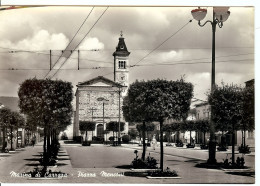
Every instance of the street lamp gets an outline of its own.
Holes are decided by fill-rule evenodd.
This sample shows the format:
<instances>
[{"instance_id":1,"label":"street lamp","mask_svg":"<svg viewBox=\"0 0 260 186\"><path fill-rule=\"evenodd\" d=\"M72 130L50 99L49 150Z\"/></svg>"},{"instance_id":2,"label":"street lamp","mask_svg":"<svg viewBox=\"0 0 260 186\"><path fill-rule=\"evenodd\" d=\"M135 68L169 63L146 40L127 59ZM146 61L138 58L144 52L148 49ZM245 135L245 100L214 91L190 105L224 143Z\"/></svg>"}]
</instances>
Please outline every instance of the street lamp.
<instances>
[{"instance_id":1,"label":"street lamp","mask_svg":"<svg viewBox=\"0 0 260 186\"><path fill-rule=\"evenodd\" d=\"M202 9L200 8L192 10L191 13L194 19L198 21L198 25L201 27L205 26L207 23L211 23L212 27L212 64L211 83L211 92L213 92L215 88L215 40L216 24L220 28L224 27L223 26L223 22L224 22L228 19L230 14L229 7L213 7L213 18L212 20L208 20L204 23L202 25L201 21L205 18L207 13L207 9ZM210 132L209 151L209 156L208 163L216 163L216 145L214 136L215 132L214 126L212 120L212 116L211 118L210 125L211 123Z\"/></svg>"},{"instance_id":2,"label":"street lamp","mask_svg":"<svg viewBox=\"0 0 260 186\"><path fill-rule=\"evenodd\" d=\"M92 123L93 121L93 112L96 110L98 110L92 107L92 108L88 110L91 110L92 116ZM93 140L93 130L92 132L92 142ZM103 124L103 126L104 126L104 125Z\"/></svg>"},{"instance_id":3,"label":"street lamp","mask_svg":"<svg viewBox=\"0 0 260 186\"><path fill-rule=\"evenodd\" d=\"M100 97L96 99L98 100L96 101L102 101L103 107L103 129L105 127L104 116L105 112L104 114L104 105L108 103L109 100L106 99L102 97Z\"/></svg>"},{"instance_id":4,"label":"street lamp","mask_svg":"<svg viewBox=\"0 0 260 186\"><path fill-rule=\"evenodd\" d=\"M118 144L120 147L121 143L121 134L119 133L121 133L120 129L121 115L121 100L120 102L121 98L121 93L123 90L122 89L127 87L128 86L119 85L118 86L114 86L112 87L117 87L118 88L119 100L119 121L118 125L119 123L118 132Z\"/></svg>"}]
</instances>

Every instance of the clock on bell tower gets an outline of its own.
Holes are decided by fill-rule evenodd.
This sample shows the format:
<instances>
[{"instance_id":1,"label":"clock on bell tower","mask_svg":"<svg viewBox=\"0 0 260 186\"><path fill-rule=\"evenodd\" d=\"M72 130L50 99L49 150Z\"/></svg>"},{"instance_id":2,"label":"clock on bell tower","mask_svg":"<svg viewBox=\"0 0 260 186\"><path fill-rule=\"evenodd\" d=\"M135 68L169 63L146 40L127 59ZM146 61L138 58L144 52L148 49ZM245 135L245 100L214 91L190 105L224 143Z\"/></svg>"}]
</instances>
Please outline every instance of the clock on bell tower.
<instances>
[{"instance_id":1,"label":"clock on bell tower","mask_svg":"<svg viewBox=\"0 0 260 186\"><path fill-rule=\"evenodd\" d=\"M121 84L122 85L127 87L123 93L124 95L129 85L129 56L130 52L128 52L123 36L122 31L121 32L118 44L116 48L116 50L113 54L114 58L114 81Z\"/></svg>"}]
</instances>

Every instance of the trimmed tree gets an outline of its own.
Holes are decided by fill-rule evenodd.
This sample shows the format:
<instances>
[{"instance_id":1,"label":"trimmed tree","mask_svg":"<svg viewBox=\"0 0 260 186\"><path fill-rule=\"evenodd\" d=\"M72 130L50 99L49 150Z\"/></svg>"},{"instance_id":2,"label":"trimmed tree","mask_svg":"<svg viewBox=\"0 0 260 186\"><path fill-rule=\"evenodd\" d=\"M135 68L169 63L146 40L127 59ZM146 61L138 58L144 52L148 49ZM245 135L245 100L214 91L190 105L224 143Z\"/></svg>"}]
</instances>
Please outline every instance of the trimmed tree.
<instances>
[{"instance_id":1,"label":"trimmed tree","mask_svg":"<svg viewBox=\"0 0 260 186\"><path fill-rule=\"evenodd\" d=\"M171 124L167 124L163 126L163 131L167 133L168 137L168 138L167 140L169 145L170 141L171 133L174 132L173 127L173 125Z\"/></svg>"},{"instance_id":2,"label":"trimmed tree","mask_svg":"<svg viewBox=\"0 0 260 186\"><path fill-rule=\"evenodd\" d=\"M128 131L128 135L130 136L130 141L132 139L136 139L136 138L138 134L138 132L134 129L132 129Z\"/></svg>"},{"instance_id":3,"label":"trimmed tree","mask_svg":"<svg viewBox=\"0 0 260 186\"><path fill-rule=\"evenodd\" d=\"M203 145L206 145L206 132L209 132L210 130L210 125L209 120L197 120L195 121L196 125L196 129L201 132L203 133Z\"/></svg>"},{"instance_id":4,"label":"trimmed tree","mask_svg":"<svg viewBox=\"0 0 260 186\"><path fill-rule=\"evenodd\" d=\"M176 121L177 122L174 122L170 124L171 126L171 130L176 132L177 134L176 135L176 139L175 137L177 143L178 142L179 144L179 134L181 130L181 123Z\"/></svg>"},{"instance_id":5,"label":"trimmed tree","mask_svg":"<svg viewBox=\"0 0 260 186\"><path fill-rule=\"evenodd\" d=\"M196 125L195 121L191 120L184 120L181 124L182 130L185 131L189 131L190 135L190 144L193 144L192 139L192 135L191 135L193 130L194 132L196 129Z\"/></svg>"},{"instance_id":6,"label":"trimmed tree","mask_svg":"<svg viewBox=\"0 0 260 186\"><path fill-rule=\"evenodd\" d=\"M3 143L2 148L2 152L5 152L6 144L6 133L7 127L8 127L10 123L10 119L12 114L11 110L8 108L4 107L0 109L0 125L2 129L3 133L3 137L2 140L3 138L2 145Z\"/></svg>"},{"instance_id":7,"label":"trimmed tree","mask_svg":"<svg viewBox=\"0 0 260 186\"><path fill-rule=\"evenodd\" d=\"M142 136L145 141L146 137L149 139L149 132L150 132L154 131L155 127L156 126L152 123L146 123L144 127L143 124L138 124L137 123L136 128L139 133L139 134L143 134L144 131L145 136Z\"/></svg>"},{"instance_id":8,"label":"trimmed tree","mask_svg":"<svg viewBox=\"0 0 260 186\"><path fill-rule=\"evenodd\" d=\"M43 126L43 124L39 123L42 121L37 120L36 117L29 115L27 115L26 120L25 129L27 136L26 144L29 144L30 142L30 137L34 136L33 135L37 130L37 126Z\"/></svg>"},{"instance_id":9,"label":"trimmed tree","mask_svg":"<svg viewBox=\"0 0 260 186\"><path fill-rule=\"evenodd\" d=\"M193 97L193 85L190 83L186 83L183 79L175 81L170 81L158 79L145 82L136 82L129 87L127 99L128 103L123 104L127 106L124 110L124 115L127 119L136 120L135 117L139 120L147 121L158 121L160 124L160 168L163 172L163 126L164 120L168 118L172 118L178 120L186 119L187 117L190 106L192 95ZM135 96L131 93L134 91ZM131 86L134 85L134 87Z\"/></svg>"},{"instance_id":10,"label":"trimmed tree","mask_svg":"<svg viewBox=\"0 0 260 186\"><path fill-rule=\"evenodd\" d=\"M112 131L113 133L113 144L114 142L114 138L115 138L114 134L116 131L116 134L119 130L118 126L119 128L119 122L115 121L109 121L111 122L107 123L106 128L107 131ZM125 123L124 122L120 122L120 130L121 132L124 131L125 127Z\"/></svg>"},{"instance_id":11,"label":"trimmed tree","mask_svg":"<svg viewBox=\"0 0 260 186\"><path fill-rule=\"evenodd\" d=\"M73 94L72 87L71 83L58 80L52 80L48 79L44 80L39 80L34 78L26 80L21 84L18 92L19 100L19 105L21 112L33 118L38 121L39 127L44 128L44 133L43 156L43 161L44 169L47 170L47 166L50 162L53 151L51 148L56 146L50 144L55 142L57 145L57 137L59 132L67 127L71 122L71 118L73 109L71 103L73 99Z\"/></svg>"},{"instance_id":12,"label":"trimmed tree","mask_svg":"<svg viewBox=\"0 0 260 186\"><path fill-rule=\"evenodd\" d=\"M215 90L210 94L208 98L209 100L209 104L211 105L212 117L212 121L215 123L221 123L222 125L226 125L228 130L232 132L232 164L235 164L235 132L239 127L239 123L241 122L242 116L241 117L242 109L242 103L241 99L243 96L242 88L235 85L224 85L221 87L216 86Z\"/></svg>"},{"instance_id":13,"label":"trimmed tree","mask_svg":"<svg viewBox=\"0 0 260 186\"><path fill-rule=\"evenodd\" d=\"M16 131L19 127L23 127L25 123L25 121L21 115L17 112L11 112L10 120L9 125L11 136L11 149L9 150L14 150L13 145L13 135L15 129ZM17 133L18 135L18 132Z\"/></svg>"},{"instance_id":14,"label":"trimmed tree","mask_svg":"<svg viewBox=\"0 0 260 186\"><path fill-rule=\"evenodd\" d=\"M243 91L243 97L242 102L243 100L242 106L243 104L242 115L242 122L241 122L239 127L242 131L242 141L241 148L246 148L245 133L248 129L248 131L253 131L255 128L255 103L254 98L255 100L254 90L254 86L250 86L252 87L245 87Z\"/></svg>"},{"instance_id":15,"label":"trimmed tree","mask_svg":"<svg viewBox=\"0 0 260 186\"><path fill-rule=\"evenodd\" d=\"M85 141L87 141L87 132L90 131L94 131L96 126L96 122L90 121L79 121L79 127L80 131L85 131Z\"/></svg>"},{"instance_id":16,"label":"trimmed tree","mask_svg":"<svg viewBox=\"0 0 260 186\"><path fill-rule=\"evenodd\" d=\"M156 119L151 117L153 116L146 112L147 106L147 102L149 101L145 100L148 98L145 93L147 89L147 83L143 81L139 82L140 81L135 81L137 82L132 83L129 87L127 95L124 99L123 102L123 108L122 106L124 118L128 122L138 122L136 123L142 122L142 125L144 129L147 121L148 122L155 120ZM141 158L144 162L145 158L146 148L145 140L144 140L143 140L143 147L142 158ZM144 139L145 139L145 131L143 129L142 134L143 138Z\"/></svg>"}]
</instances>

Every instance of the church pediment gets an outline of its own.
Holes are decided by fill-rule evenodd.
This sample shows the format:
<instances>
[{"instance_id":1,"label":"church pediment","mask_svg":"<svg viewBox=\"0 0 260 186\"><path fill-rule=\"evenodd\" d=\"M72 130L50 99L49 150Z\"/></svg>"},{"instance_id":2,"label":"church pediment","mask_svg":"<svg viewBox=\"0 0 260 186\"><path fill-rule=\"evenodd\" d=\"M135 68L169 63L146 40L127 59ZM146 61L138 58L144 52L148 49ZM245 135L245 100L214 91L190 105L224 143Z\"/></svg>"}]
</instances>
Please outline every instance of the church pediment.
<instances>
[{"instance_id":1,"label":"church pediment","mask_svg":"<svg viewBox=\"0 0 260 186\"><path fill-rule=\"evenodd\" d=\"M113 81L102 76L98 76L98 77L92 79L84 82L79 82L77 86L77 87L84 86L96 86L100 87L109 86L121 86L121 85Z\"/></svg>"},{"instance_id":2,"label":"church pediment","mask_svg":"<svg viewBox=\"0 0 260 186\"><path fill-rule=\"evenodd\" d=\"M91 84L88 86L110 86L112 85L102 82L99 82Z\"/></svg>"}]
</instances>

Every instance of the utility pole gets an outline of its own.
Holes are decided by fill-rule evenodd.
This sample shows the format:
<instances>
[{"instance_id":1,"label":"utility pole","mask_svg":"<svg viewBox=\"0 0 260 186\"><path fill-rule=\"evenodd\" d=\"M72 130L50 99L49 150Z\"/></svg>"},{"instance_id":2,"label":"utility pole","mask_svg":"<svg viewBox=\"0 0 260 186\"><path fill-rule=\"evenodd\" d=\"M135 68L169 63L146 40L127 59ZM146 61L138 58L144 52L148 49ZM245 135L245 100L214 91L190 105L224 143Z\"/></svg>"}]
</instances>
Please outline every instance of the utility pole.
<instances>
[{"instance_id":1,"label":"utility pole","mask_svg":"<svg viewBox=\"0 0 260 186\"><path fill-rule=\"evenodd\" d=\"M50 50L50 72L52 68L52 50Z\"/></svg>"},{"instance_id":2,"label":"utility pole","mask_svg":"<svg viewBox=\"0 0 260 186\"><path fill-rule=\"evenodd\" d=\"M80 69L79 65L80 61L80 51L78 49L78 71Z\"/></svg>"},{"instance_id":3,"label":"utility pole","mask_svg":"<svg viewBox=\"0 0 260 186\"><path fill-rule=\"evenodd\" d=\"M121 133L120 129L120 125L121 113L121 107L120 103L121 97L121 88L123 87L118 87L119 89L118 94L119 92L119 120L118 135L118 144L120 147L121 143L121 138L120 131Z\"/></svg>"}]
</instances>

